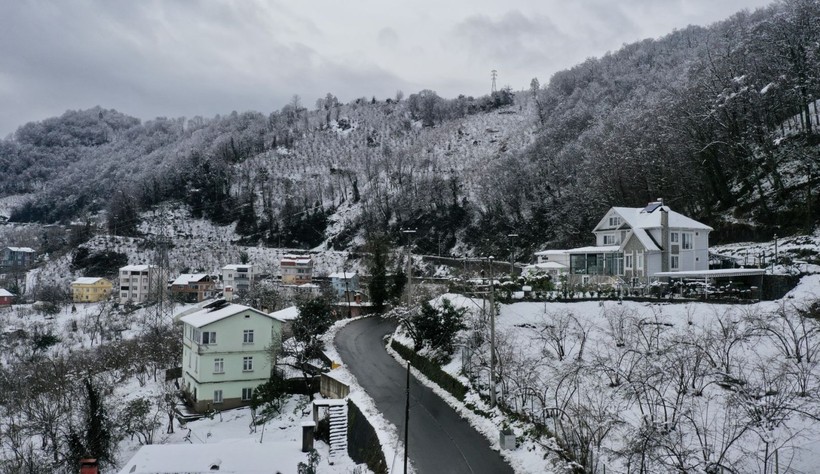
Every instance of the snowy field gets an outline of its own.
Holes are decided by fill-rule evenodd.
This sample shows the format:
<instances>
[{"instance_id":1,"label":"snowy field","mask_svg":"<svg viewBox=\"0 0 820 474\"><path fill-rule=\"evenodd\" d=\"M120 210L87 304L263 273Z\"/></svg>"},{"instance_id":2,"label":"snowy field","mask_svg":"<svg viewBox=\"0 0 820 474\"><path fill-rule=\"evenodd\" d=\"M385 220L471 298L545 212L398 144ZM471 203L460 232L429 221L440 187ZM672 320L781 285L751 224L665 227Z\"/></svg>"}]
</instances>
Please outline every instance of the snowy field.
<instances>
[{"instance_id":1,"label":"snowy field","mask_svg":"<svg viewBox=\"0 0 820 474\"><path fill-rule=\"evenodd\" d=\"M736 472L815 472L820 463L820 360L820 327L816 320L802 317L820 312L812 305L820 296L820 275L810 275L782 300L745 305L620 303L614 301L567 303L519 303L501 306L496 328L499 399L514 412L524 414L567 441L562 447L591 472L708 472L721 466ZM471 311L471 328L464 332L461 347L445 370L473 387L464 405L447 394L443 395L498 448L498 428L511 427L520 440L515 451L501 451L518 472L563 472L562 463L549 454L556 446L551 438L532 435L532 424L513 422L488 406L488 332L480 314L481 302L453 294L441 296ZM405 334L397 334L399 341L411 345Z\"/></svg>"}]
</instances>

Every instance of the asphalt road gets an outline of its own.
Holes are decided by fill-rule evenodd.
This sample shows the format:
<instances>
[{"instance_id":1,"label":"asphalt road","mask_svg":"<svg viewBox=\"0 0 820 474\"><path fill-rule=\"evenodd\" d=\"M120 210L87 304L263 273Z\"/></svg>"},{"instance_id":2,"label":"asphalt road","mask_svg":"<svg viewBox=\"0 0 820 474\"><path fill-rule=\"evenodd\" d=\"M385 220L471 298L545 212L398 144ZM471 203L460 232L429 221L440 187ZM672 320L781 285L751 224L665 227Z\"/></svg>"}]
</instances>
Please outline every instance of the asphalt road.
<instances>
[{"instance_id":1,"label":"asphalt road","mask_svg":"<svg viewBox=\"0 0 820 474\"><path fill-rule=\"evenodd\" d=\"M479 473L496 474L513 473L512 469L502 458L499 453L490 449L489 442L434 393L411 377L410 389L409 458L419 474ZM384 335L394 332L397 322L376 317L371 317L354 321L339 331L334 342L343 362L374 401L377 407L388 420L396 426L403 438L405 408L406 368L402 366L385 351L383 339ZM400 471L403 459L393 459L388 455L387 463Z\"/></svg>"}]
</instances>

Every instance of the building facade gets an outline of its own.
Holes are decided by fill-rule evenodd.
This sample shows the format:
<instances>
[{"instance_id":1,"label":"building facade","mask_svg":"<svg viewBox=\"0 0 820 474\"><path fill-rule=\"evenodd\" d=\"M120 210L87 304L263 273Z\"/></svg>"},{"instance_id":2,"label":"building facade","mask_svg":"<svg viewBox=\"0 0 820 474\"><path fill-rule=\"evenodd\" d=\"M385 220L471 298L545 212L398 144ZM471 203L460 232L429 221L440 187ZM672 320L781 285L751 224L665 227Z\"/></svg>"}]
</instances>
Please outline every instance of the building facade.
<instances>
[{"instance_id":1,"label":"building facade","mask_svg":"<svg viewBox=\"0 0 820 474\"><path fill-rule=\"evenodd\" d=\"M15 298L14 294L5 289L0 288L0 307L11 306L14 302Z\"/></svg>"},{"instance_id":2,"label":"building facade","mask_svg":"<svg viewBox=\"0 0 820 474\"><path fill-rule=\"evenodd\" d=\"M218 300L207 305L200 311L184 316L180 320L183 324L183 352L182 359L183 389L193 404L194 410L202 412L212 409L226 409L249 404L254 389L268 380L272 372L270 350L281 343L282 321L270 315L249 307Z\"/></svg>"},{"instance_id":3,"label":"building facade","mask_svg":"<svg viewBox=\"0 0 820 474\"><path fill-rule=\"evenodd\" d=\"M106 300L110 297L113 287L112 282L104 278L86 277L81 277L71 283L71 289L73 302L91 303Z\"/></svg>"},{"instance_id":4,"label":"building facade","mask_svg":"<svg viewBox=\"0 0 820 474\"><path fill-rule=\"evenodd\" d=\"M247 292L251 287L255 279L255 273L254 266L249 264L231 264L223 267L222 270L222 277L223 287L231 287L234 293L241 292Z\"/></svg>"},{"instance_id":5,"label":"building facade","mask_svg":"<svg viewBox=\"0 0 820 474\"><path fill-rule=\"evenodd\" d=\"M0 253L0 271L8 272L8 271L28 269L34 262L34 258L36 257L36 253L34 249L27 247L4 247Z\"/></svg>"},{"instance_id":6,"label":"building facade","mask_svg":"<svg viewBox=\"0 0 820 474\"><path fill-rule=\"evenodd\" d=\"M634 286L645 284L654 279L658 273L667 272L706 270L709 266L708 256L710 227L674 211L659 201L650 203L643 208L611 207L593 230L596 245L565 250L549 250L536 255L541 265L552 264L566 264L573 284L620 284Z\"/></svg>"},{"instance_id":7,"label":"building facade","mask_svg":"<svg viewBox=\"0 0 820 474\"><path fill-rule=\"evenodd\" d=\"M359 290L359 277L358 273L344 272L334 273L329 276L333 290L338 297L343 297L348 292L355 292Z\"/></svg>"},{"instance_id":8,"label":"building facade","mask_svg":"<svg viewBox=\"0 0 820 474\"><path fill-rule=\"evenodd\" d=\"M293 255L286 255L280 260L281 276L281 283L288 285L300 285L307 284L312 282L313 265L313 261L309 256Z\"/></svg>"},{"instance_id":9,"label":"building facade","mask_svg":"<svg viewBox=\"0 0 820 474\"><path fill-rule=\"evenodd\" d=\"M193 303L200 302L215 295L215 283L210 275L204 274L182 274L170 284L170 293L183 301Z\"/></svg>"},{"instance_id":10,"label":"building facade","mask_svg":"<svg viewBox=\"0 0 820 474\"><path fill-rule=\"evenodd\" d=\"M152 265L128 265L130 266L121 267L119 273L119 291L118 298L121 304L129 302L136 304L145 302L157 285L162 284L161 279L156 267Z\"/></svg>"}]
</instances>

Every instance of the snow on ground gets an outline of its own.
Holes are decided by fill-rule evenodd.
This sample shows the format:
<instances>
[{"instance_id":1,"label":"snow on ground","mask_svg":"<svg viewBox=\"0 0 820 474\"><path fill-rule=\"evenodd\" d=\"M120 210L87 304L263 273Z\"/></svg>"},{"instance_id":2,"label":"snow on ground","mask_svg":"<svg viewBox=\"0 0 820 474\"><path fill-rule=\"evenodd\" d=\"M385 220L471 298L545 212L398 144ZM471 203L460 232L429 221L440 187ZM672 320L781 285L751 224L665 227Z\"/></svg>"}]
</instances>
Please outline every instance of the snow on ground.
<instances>
[{"instance_id":1,"label":"snow on ground","mask_svg":"<svg viewBox=\"0 0 820 474\"><path fill-rule=\"evenodd\" d=\"M415 368L411 367L412 374L419 382L430 388L455 410L459 415L470 423L476 430L487 438L491 448L499 452L518 474L551 474L555 472L563 472L563 469L554 470L560 461L550 454L547 446L557 450L557 445L551 440L543 440L540 444L531 439L521 439L520 435L527 428L523 423L507 421L502 413L497 409L493 409L472 390L468 393L463 403L433 382ZM519 436L517 450L501 450L499 432L502 425L510 428ZM443 368L453 375L457 375L460 369L455 366L456 357L452 362ZM394 358L402 364L406 363L398 353L387 344L386 349ZM405 346L412 347L412 341L402 335L396 334L396 339ZM477 414L477 410L489 414L490 418Z\"/></svg>"},{"instance_id":2,"label":"snow on ground","mask_svg":"<svg viewBox=\"0 0 820 474\"><path fill-rule=\"evenodd\" d=\"M808 275L782 300L743 305L646 303L606 301L567 303L518 303L501 306L496 325L498 359L503 371L499 395L510 407L541 418L544 408L561 407L579 418L588 416L588 429L603 433L601 447L594 450L595 472L627 472L626 455L647 420L676 428L681 437L680 445L694 452L701 448L694 430L703 429L709 435L709 459L699 461L695 454L688 468L700 471L722 453L722 462L734 464L742 472L762 472L766 462L770 471L774 470L773 448L778 447L780 472L814 472L820 464L820 429L813 420L820 412L820 352L817 321L796 318L796 309L804 310L820 297L820 275ZM499 429L508 425L519 438L519 447L502 453L518 473L561 471L548 455L553 440L524 436L529 425L510 421L486 405L487 371L475 368L486 361L487 343L470 354L457 353L443 369L472 388L463 404L439 388L437 392L489 439L497 450ZM801 342L812 351L812 363L799 363L786 355L773 330L791 331L787 321L808 323L793 330L810 334ZM467 307L472 314L470 324L479 325L482 301L448 293L432 302L447 298L457 307ZM685 372L696 354L686 349L700 343L718 367L714 369L705 362L697 371ZM693 377L695 388L676 391L671 373L679 369ZM545 416L545 426L555 431L573 423ZM622 345L613 344L618 325L627 328ZM795 395L802 379L808 384L808 395ZM394 337L407 346L413 345L400 329ZM566 353L560 361L556 349L559 341ZM645 370L646 380L634 375ZM473 371L463 369L469 360ZM420 373L417 378L432 386ZM485 396L479 399L477 386ZM736 434L738 442L728 442ZM621 380L610 379L617 373Z\"/></svg>"},{"instance_id":3,"label":"snow on ground","mask_svg":"<svg viewBox=\"0 0 820 474\"><path fill-rule=\"evenodd\" d=\"M161 445L143 447L144 453L137 444L125 442L121 445L121 473L128 473L135 464L139 472L172 472L207 472L212 462L221 461L220 470L237 473L259 473L266 472L297 473L297 466L300 462L307 463L307 454L301 452L302 422L312 421L310 402L306 396L292 396L285 405L280 416L261 426L252 427L249 407L220 412L211 419L205 418L176 427L173 435L162 435ZM328 463L329 448L324 442L316 440L313 445L321 457L316 470L320 474L352 472L357 466L349 457L336 457L332 465Z\"/></svg>"}]
</instances>

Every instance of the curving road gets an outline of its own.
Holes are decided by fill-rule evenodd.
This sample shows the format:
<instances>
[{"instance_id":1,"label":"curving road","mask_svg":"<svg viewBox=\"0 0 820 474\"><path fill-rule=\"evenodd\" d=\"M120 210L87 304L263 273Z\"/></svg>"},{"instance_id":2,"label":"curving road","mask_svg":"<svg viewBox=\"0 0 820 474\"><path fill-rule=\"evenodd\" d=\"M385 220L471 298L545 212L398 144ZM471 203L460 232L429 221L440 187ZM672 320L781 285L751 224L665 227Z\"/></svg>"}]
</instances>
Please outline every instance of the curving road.
<instances>
[{"instance_id":1,"label":"curving road","mask_svg":"<svg viewBox=\"0 0 820 474\"><path fill-rule=\"evenodd\" d=\"M491 449L487 440L458 415L455 411L428 388L411 378L410 391L409 456L418 474L449 473L479 473L496 474L513 473L512 469L502 458L499 453ZM376 317L369 317L352 322L339 331L335 339L335 344L343 361L369 395L386 418L395 425L403 437L405 402L406 370L387 353L384 347L383 337L395 330L397 322ZM388 465L393 464L400 472L402 459L387 459Z\"/></svg>"}]
</instances>

